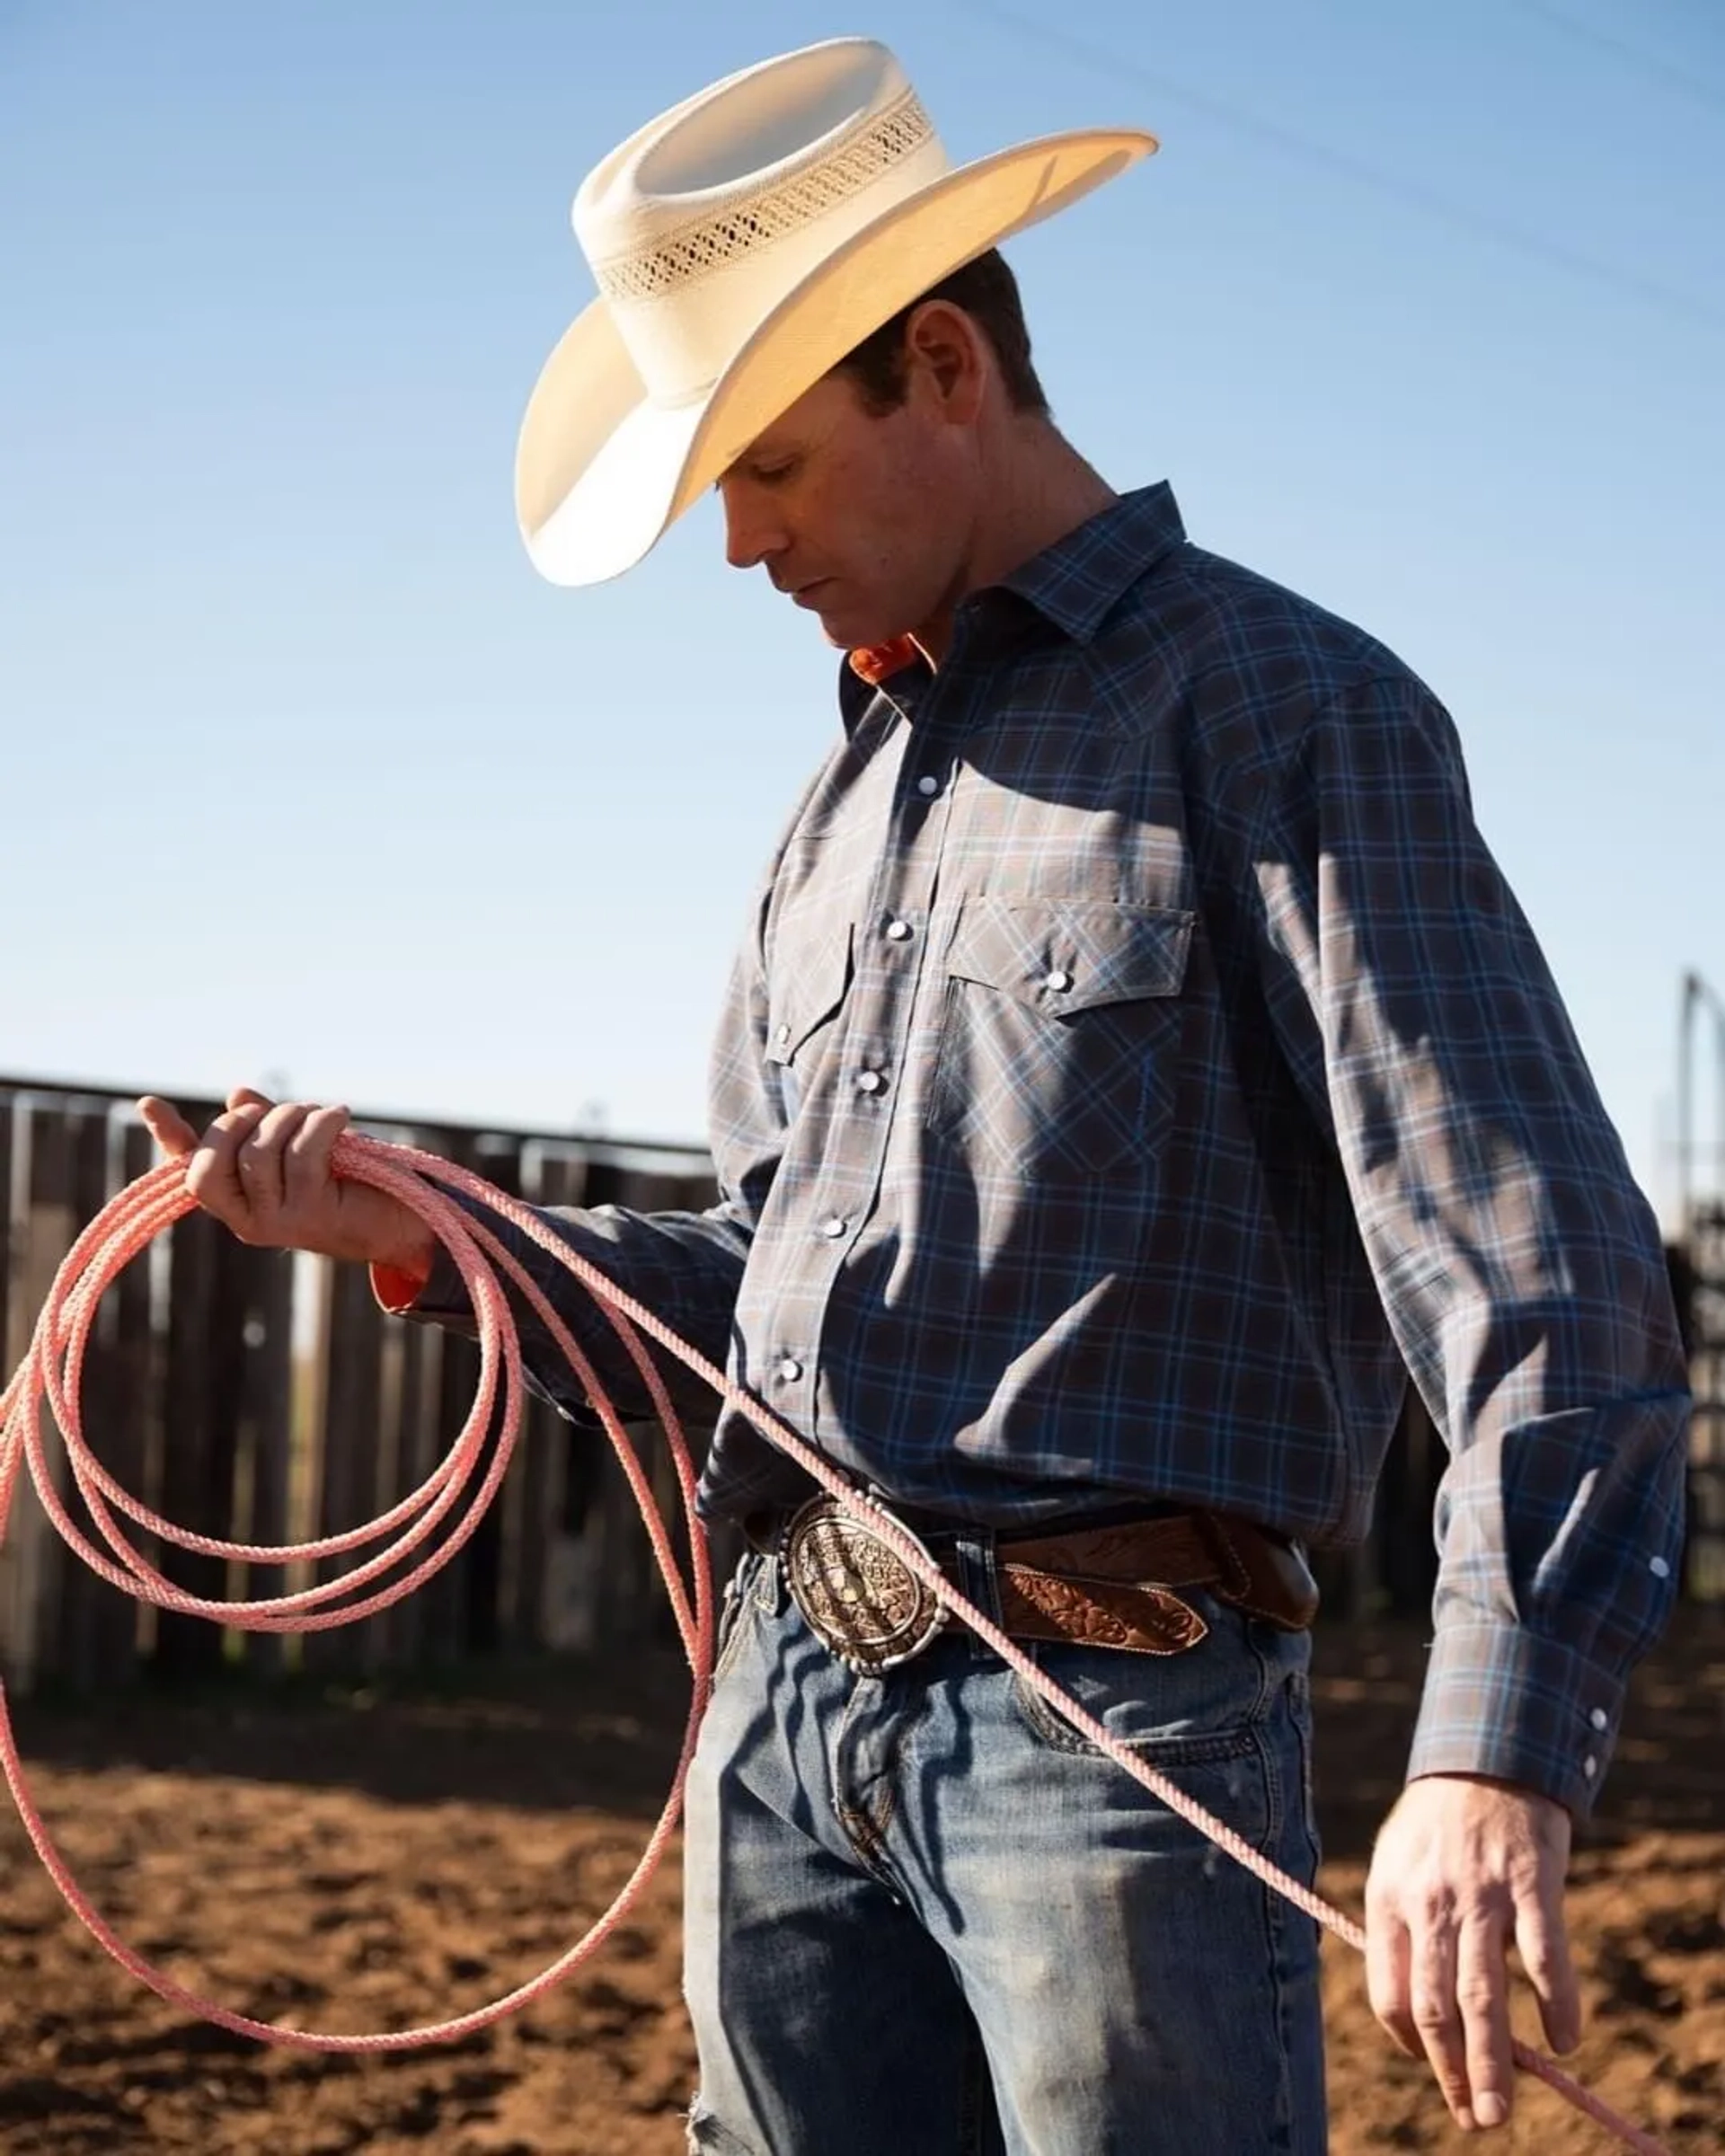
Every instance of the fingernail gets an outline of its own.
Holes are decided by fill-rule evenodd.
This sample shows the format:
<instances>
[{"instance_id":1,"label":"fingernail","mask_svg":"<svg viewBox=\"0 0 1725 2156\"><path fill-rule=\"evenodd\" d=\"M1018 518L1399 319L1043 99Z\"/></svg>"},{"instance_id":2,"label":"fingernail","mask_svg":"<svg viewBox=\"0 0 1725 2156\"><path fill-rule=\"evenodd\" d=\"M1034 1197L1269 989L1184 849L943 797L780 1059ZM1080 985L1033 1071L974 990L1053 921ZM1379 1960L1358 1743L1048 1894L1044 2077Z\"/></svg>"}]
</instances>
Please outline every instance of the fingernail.
<instances>
[{"instance_id":1,"label":"fingernail","mask_svg":"<svg viewBox=\"0 0 1725 2156\"><path fill-rule=\"evenodd\" d=\"M1508 2116L1507 2104L1499 2095L1489 2092L1481 2095L1474 2100L1474 2115L1480 2125L1489 2128L1501 2126Z\"/></svg>"}]
</instances>

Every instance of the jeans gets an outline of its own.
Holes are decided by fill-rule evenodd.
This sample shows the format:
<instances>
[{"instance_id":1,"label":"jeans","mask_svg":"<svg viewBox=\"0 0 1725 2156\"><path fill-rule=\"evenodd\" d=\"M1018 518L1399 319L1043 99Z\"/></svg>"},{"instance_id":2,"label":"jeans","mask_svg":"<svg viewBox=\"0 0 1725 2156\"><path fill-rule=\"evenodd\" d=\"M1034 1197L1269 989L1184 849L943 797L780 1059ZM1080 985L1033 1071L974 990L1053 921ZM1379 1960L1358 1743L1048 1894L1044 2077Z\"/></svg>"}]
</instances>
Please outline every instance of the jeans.
<instances>
[{"instance_id":1,"label":"jeans","mask_svg":"<svg viewBox=\"0 0 1725 2156\"><path fill-rule=\"evenodd\" d=\"M718 1678L690 1774L686 1820L686 1987L701 2064L689 2147L741 2156L1318 2156L1326 2145L1316 1928L1079 1736L969 1632L952 1622L922 1656L876 1678L855 1676L810 1634L770 1558L748 1556L733 1582ZM1190 1651L1163 1658L1059 1642L1036 1648L1040 1664L1110 1729L1284 1869L1309 1884L1318 1857L1310 1807L1308 1643L1193 1594L1210 1635ZM956 1542L970 1598L994 1614L992 1551L986 1536Z\"/></svg>"}]
</instances>

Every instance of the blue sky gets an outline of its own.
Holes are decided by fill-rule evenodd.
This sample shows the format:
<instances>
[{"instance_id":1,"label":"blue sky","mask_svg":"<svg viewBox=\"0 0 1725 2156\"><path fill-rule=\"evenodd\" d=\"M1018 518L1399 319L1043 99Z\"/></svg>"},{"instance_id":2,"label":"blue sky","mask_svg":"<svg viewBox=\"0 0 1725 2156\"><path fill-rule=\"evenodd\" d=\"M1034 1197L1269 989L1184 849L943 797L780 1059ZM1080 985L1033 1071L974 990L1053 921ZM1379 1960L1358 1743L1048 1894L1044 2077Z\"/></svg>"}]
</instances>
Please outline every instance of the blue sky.
<instances>
[{"instance_id":1,"label":"blue sky","mask_svg":"<svg viewBox=\"0 0 1725 2156\"><path fill-rule=\"evenodd\" d=\"M567 220L579 180L624 133L710 78L820 36L866 31L899 51L956 160L1069 124L1147 125L1163 154L1013 248L1057 415L1118 486L1171 478L1193 535L1360 621L1413 663L1454 711L1468 749L1480 819L1536 924L1639 1174L1666 1202L1679 975L1692 966L1725 985L1725 702L1718 686L1725 571L1725 17L1697 0L1463 0L1423 11L1340 0L1048 5L882 0L865 17L826 5L306 0L275 9L183 0L0 0L0 696L8 768L0 1067L173 1090L284 1075L299 1092L380 1108L677 1138L701 1135L705 1043L749 893L786 807L830 736L834 661L808 618L721 562L717 514L704 503L628 579L577 594L537 583L515 537L509 484L515 429L540 361L592 289Z\"/></svg>"}]
</instances>

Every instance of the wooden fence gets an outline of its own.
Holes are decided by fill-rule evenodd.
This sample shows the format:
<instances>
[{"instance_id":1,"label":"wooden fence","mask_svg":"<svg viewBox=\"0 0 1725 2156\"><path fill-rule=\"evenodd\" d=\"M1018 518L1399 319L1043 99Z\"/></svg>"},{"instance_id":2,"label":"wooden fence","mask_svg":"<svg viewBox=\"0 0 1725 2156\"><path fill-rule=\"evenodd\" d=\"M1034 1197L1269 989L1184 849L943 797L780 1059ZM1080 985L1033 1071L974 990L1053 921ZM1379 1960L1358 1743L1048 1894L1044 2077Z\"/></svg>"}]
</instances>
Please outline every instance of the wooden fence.
<instances>
[{"instance_id":1,"label":"wooden fence","mask_svg":"<svg viewBox=\"0 0 1725 2156\"><path fill-rule=\"evenodd\" d=\"M380 1314L362 1269L246 1249L202 1215L190 1216L128 1271L104 1301L84 1372L85 1424L100 1457L123 1487L181 1526L227 1541L277 1544L332 1534L376 1515L418 1485L447 1450L471 1404L478 1356L467 1341ZM534 1401L497 1501L465 1547L424 1589L354 1626L308 1635L243 1634L137 1605L70 1557L22 1481L0 1560L0 1666L13 1686L107 1687L143 1672L196 1678L229 1667L355 1674L482 1653L615 1646L668 1634L668 1610L625 1480L607 1445ZM16 1366L57 1267L81 1226L153 1157L128 1095L0 1078L0 1336L7 1373ZM710 1162L698 1150L367 1118L362 1127L452 1158L535 1203L698 1208L713 1195ZM1427 1417L1411 1405L1387 1463L1373 1537L1321 1567L1330 1612L1424 1612L1432 1585L1431 1510L1445 1452ZM267 1595L308 1583L310 1568L246 1567L175 1549L140 1545L179 1586L205 1595ZM1699 1592L1725 1594L1725 1458L1715 1458L1719 1419L1698 1421L1696 1473L1705 1480L1688 1578ZM659 1432L648 1425L632 1432L668 1516L676 1490ZM217 1103L181 1100L195 1123L214 1114Z\"/></svg>"},{"instance_id":2,"label":"wooden fence","mask_svg":"<svg viewBox=\"0 0 1725 2156\"><path fill-rule=\"evenodd\" d=\"M334 1533L370 1518L417 1486L447 1450L469 1409L477 1372L477 1351L458 1337L383 1316L362 1268L245 1248L203 1215L190 1215L133 1266L105 1298L84 1371L84 1423L99 1456L122 1486L177 1524L224 1540L277 1544ZM609 1447L533 1401L498 1499L469 1542L434 1579L399 1604L348 1628L298 1636L226 1631L205 1621L140 1607L88 1571L61 1544L26 1481L20 1484L0 1564L0 1666L13 1686L103 1687L141 1672L195 1678L232 1666L354 1673L490 1651L623 1644L659 1631L669 1616L631 1494ZM8 1373L17 1365L54 1273L79 1228L153 1157L127 1095L0 1078L0 1337ZM367 1118L361 1127L467 1164L500 1187L539 1203L703 1206L714 1192L709 1162L698 1149L639 1146L544 1135ZM309 1583L311 1568L248 1567L150 1543L139 1545L177 1585L202 1595L264 1596ZM662 1443L651 1426L632 1432L668 1517L677 1503ZM182 1110L200 1127L219 1104L181 1099Z\"/></svg>"}]
</instances>

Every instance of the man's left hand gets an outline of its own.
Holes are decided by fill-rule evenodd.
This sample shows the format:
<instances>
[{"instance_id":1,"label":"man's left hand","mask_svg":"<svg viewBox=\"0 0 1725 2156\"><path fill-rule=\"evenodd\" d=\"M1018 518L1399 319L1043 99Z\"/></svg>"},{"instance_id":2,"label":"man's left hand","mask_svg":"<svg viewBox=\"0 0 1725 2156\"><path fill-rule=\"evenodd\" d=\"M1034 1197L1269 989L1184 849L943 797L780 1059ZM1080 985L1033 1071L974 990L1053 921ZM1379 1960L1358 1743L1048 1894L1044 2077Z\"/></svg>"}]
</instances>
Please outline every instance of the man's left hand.
<instances>
[{"instance_id":1,"label":"man's left hand","mask_svg":"<svg viewBox=\"0 0 1725 2156\"><path fill-rule=\"evenodd\" d=\"M1410 2056L1428 2056L1446 2101L1463 2128L1498 2126L1510 2116L1515 2072L1510 2048L1508 1950L1513 1940L1538 1997L1547 2040L1557 2053L1571 2051L1580 2037L1580 2001L1569 1948L1561 1898L1570 1845L1570 1816L1560 1805L1533 1791L1482 1777L1435 1773L1410 1782L1378 1834L1366 1890L1367 1990L1375 2014Z\"/></svg>"}]
</instances>

